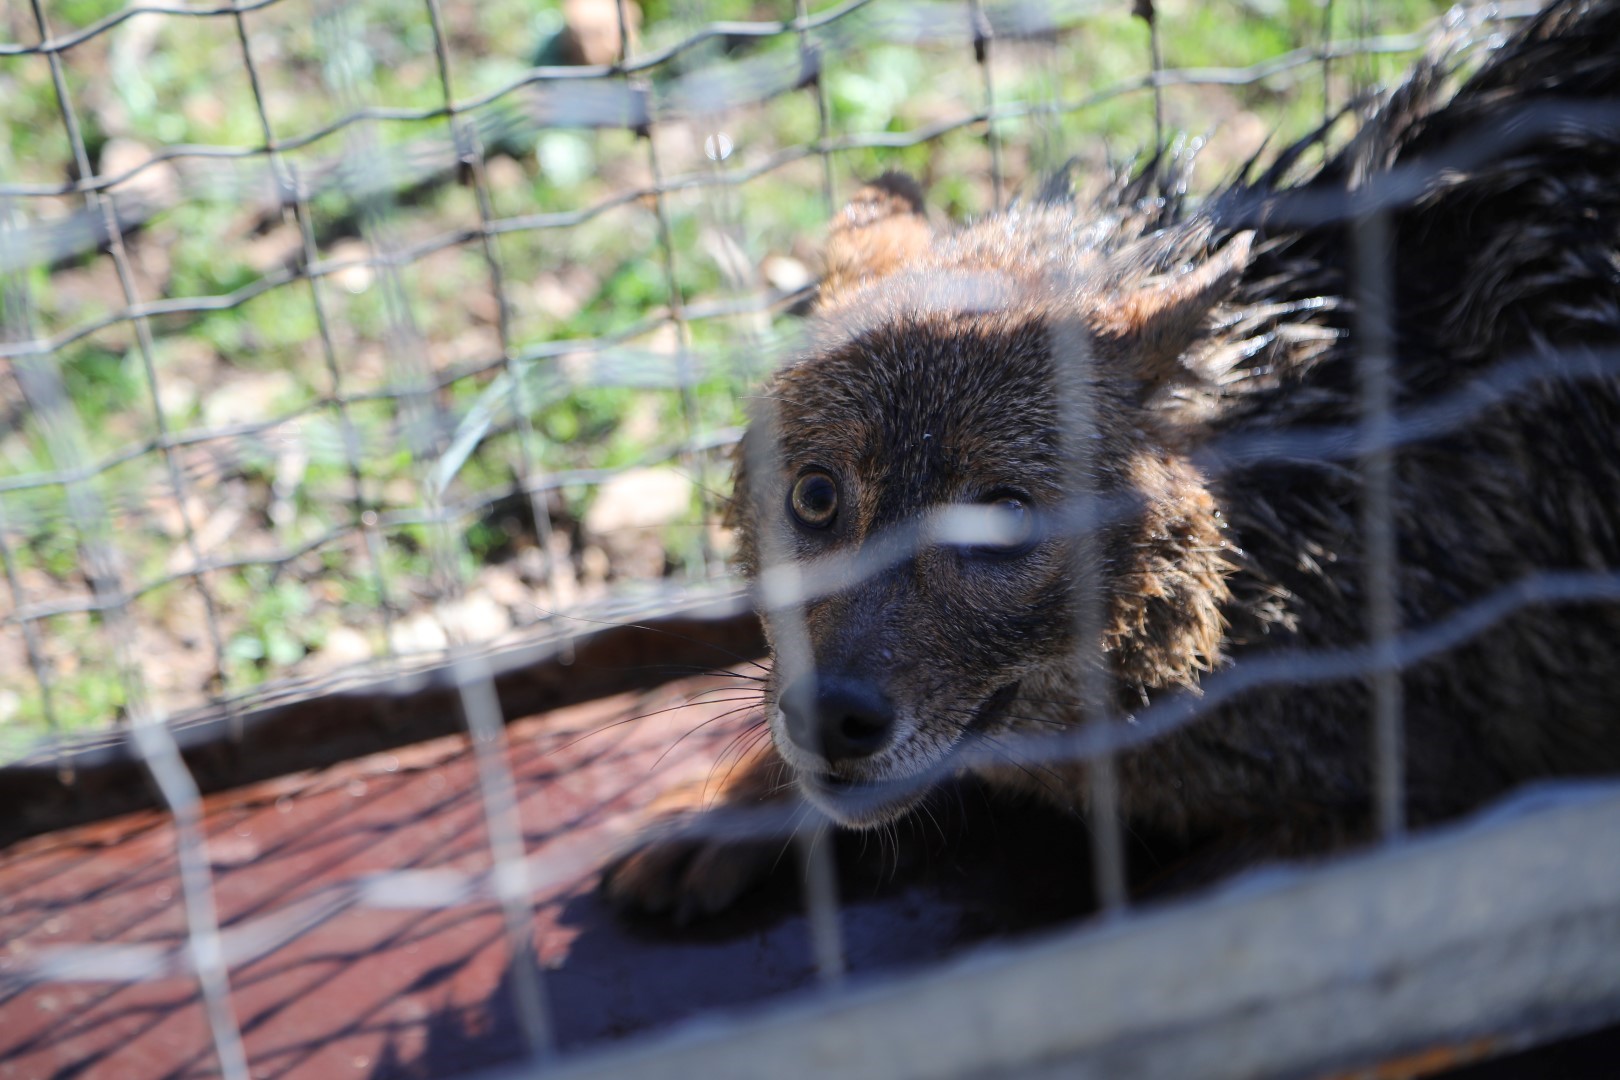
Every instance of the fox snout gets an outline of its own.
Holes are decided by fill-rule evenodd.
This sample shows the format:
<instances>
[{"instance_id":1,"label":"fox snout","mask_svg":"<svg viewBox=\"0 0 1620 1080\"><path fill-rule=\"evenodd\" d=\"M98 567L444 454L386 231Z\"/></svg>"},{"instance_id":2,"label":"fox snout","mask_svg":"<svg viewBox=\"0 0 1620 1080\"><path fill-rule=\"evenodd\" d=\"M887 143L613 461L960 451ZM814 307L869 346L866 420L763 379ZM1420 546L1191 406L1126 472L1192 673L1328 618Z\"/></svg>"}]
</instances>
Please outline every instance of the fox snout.
<instances>
[{"instance_id":1,"label":"fox snout","mask_svg":"<svg viewBox=\"0 0 1620 1080\"><path fill-rule=\"evenodd\" d=\"M871 678L855 674L816 673L799 677L782 691L779 702L786 735L796 747L822 758L834 767L872 757L892 744L896 725L896 710L892 700Z\"/></svg>"},{"instance_id":2,"label":"fox snout","mask_svg":"<svg viewBox=\"0 0 1620 1080\"><path fill-rule=\"evenodd\" d=\"M916 773L920 766L926 773L931 755L917 747L914 730L897 701L898 688L889 685L880 671L862 672L845 667L831 670L822 669L790 678L778 694L775 742L793 771L800 793L837 823L858 828L874 827L902 815L925 793L929 783Z\"/></svg>"}]
</instances>

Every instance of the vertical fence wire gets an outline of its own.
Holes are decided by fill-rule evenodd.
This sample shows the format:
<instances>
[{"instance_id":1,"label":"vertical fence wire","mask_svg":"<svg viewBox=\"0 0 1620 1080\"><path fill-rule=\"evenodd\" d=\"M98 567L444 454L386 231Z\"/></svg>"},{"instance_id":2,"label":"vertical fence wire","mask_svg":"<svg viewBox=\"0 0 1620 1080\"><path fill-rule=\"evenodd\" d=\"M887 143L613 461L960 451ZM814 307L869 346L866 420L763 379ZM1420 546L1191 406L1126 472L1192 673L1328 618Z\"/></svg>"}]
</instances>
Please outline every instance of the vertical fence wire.
<instances>
[{"instance_id":1,"label":"vertical fence wire","mask_svg":"<svg viewBox=\"0 0 1620 1080\"><path fill-rule=\"evenodd\" d=\"M819 672L806 619L805 607L813 575L795 559L780 531L768 526L759 532L759 604L769 615L774 631L774 666L779 697L790 677L806 699L815 699ZM803 892L812 940L812 953L818 975L825 983L838 981L846 967L837 901L836 868L832 862L831 841L819 812L807 804L796 815L793 841L798 847ZM782 447L774 401L760 399L743 450L748 474L771 491L770 478L784 475ZM785 736L779 705L766 718L775 739Z\"/></svg>"},{"instance_id":2,"label":"vertical fence wire","mask_svg":"<svg viewBox=\"0 0 1620 1080\"><path fill-rule=\"evenodd\" d=\"M111 515L87 478L67 483L68 508L79 538L83 565L113 647L133 747L172 814L190 952L220 1070L226 1080L248 1080L247 1060L234 1010L201 820L200 794L163 715L148 703L118 550L107 534ZM41 425L54 464L65 473L84 471L83 437L72 402L56 369L54 354L14 361L14 372L37 422ZM190 521L189 496L172 448L166 444L168 428L158 387L150 330L143 316L133 320L168 474L186 540L194 583L204 599L216 670L223 677L224 651L210 590L202 574L202 554ZM95 175L70 97L59 50L47 49L54 88L81 178ZM86 191L89 210L101 213L126 306L136 307L138 300L114 207L100 193ZM40 0L32 0L32 11L42 47L53 38Z\"/></svg>"},{"instance_id":3,"label":"vertical fence wire","mask_svg":"<svg viewBox=\"0 0 1620 1080\"><path fill-rule=\"evenodd\" d=\"M55 466L75 478L65 482L68 513L79 542L82 568L92 589L124 695L130 743L172 816L186 926L185 939L221 1073L228 1080L247 1080L248 1072L239 1025L232 1005L228 963L224 952L203 825L200 794L164 716L149 703L129 608L122 560L110 534L110 513L85 467L84 434L77 412L63 384L54 353L14 360L13 372ZM28 330L27 296L21 296L23 310L7 312Z\"/></svg>"},{"instance_id":4,"label":"vertical fence wire","mask_svg":"<svg viewBox=\"0 0 1620 1080\"><path fill-rule=\"evenodd\" d=\"M25 272L15 270L0 274L0 339L7 342L26 340L29 336L29 300ZM39 630L34 620L24 619L20 623L26 655L40 699L47 730L53 738L60 735L61 729L51 684L50 669ZM0 566L4 572L14 611L24 611L29 600L18 569L18 556L10 542L10 526L4 497L0 497ZM14 249L14 209L11 198L0 196L0 259ZM61 755L66 778L71 780L71 769Z\"/></svg>"},{"instance_id":5,"label":"vertical fence wire","mask_svg":"<svg viewBox=\"0 0 1620 1080\"><path fill-rule=\"evenodd\" d=\"M812 38L809 26L808 0L795 0L795 29L797 33L803 69L814 72L814 77L808 88L814 99L817 116L817 128L815 151L821 166L824 208L829 217L836 209L836 187L830 147L831 137L830 109L825 81L827 54L823 46Z\"/></svg>"},{"instance_id":6,"label":"vertical fence wire","mask_svg":"<svg viewBox=\"0 0 1620 1080\"><path fill-rule=\"evenodd\" d=\"M367 119L349 126L342 181L359 212L361 234L383 298L385 344L390 358L387 397L397 403L403 416L403 439L417 465L416 493L421 502L417 523L425 527L437 597L441 602L457 593L460 577L458 543L450 528L454 512L445 506L428 467L441 448L449 424L437 396L425 342L414 318L409 290L402 273L406 263L390 224L393 209L374 121ZM352 33L352 21L361 17L357 11L324 0L317 17L317 29L323 45L323 75L328 88L348 111L364 115L366 104L355 68L356 55L366 47Z\"/></svg>"},{"instance_id":7,"label":"vertical fence wire","mask_svg":"<svg viewBox=\"0 0 1620 1080\"><path fill-rule=\"evenodd\" d=\"M655 86L643 77L631 76L629 85L649 102L646 125L637 133L644 143L651 182L652 207L657 227L659 255L667 285L669 317L676 331L676 379L682 417L688 437L681 442L680 465L696 482L700 519L707 523L715 511L704 458L693 449L693 437L698 429L698 409L694 385L693 338L677 264L678 259L669 205L669 194L657 144L662 102ZM616 0L621 65L630 62L632 39L626 0ZM698 539L704 581L718 577L719 568L707 528L703 528Z\"/></svg>"},{"instance_id":8,"label":"vertical fence wire","mask_svg":"<svg viewBox=\"0 0 1620 1080\"><path fill-rule=\"evenodd\" d=\"M534 523L536 538L554 597L560 595L559 579L562 572L553 543L553 532L543 483L537 473L542 473L529 386L535 361L517 355L512 343L511 302L493 225L495 216L486 167L486 149L476 126L458 105L452 76L440 0L426 0L432 29L436 63L459 162L469 173L478 207L480 247L497 309L497 330L500 355L500 376L507 384L507 398L517 432L518 446L514 469ZM568 650L570 633L565 620L551 618L561 627L561 649Z\"/></svg>"},{"instance_id":9,"label":"vertical fence wire","mask_svg":"<svg viewBox=\"0 0 1620 1080\"><path fill-rule=\"evenodd\" d=\"M1377 825L1385 840L1398 839L1405 825L1401 665L1397 639L1400 631L1394 490L1395 464L1393 412L1396 390L1393 354L1393 249L1387 212L1374 210L1355 219L1352 225L1352 268L1356 300L1356 322L1360 346L1356 366L1359 397L1362 495L1360 521L1365 547L1361 583L1366 592L1365 619L1368 641L1375 659L1371 678L1374 788Z\"/></svg>"},{"instance_id":10,"label":"vertical fence wire","mask_svg":"<svg viewBox=\"0 0 1620 1080\"><path fill-rule=\"evenodd\" d=\"M800 872L801 896L809 931L812 962L821 985L838 985L847 970L833 832L828 822L817 820L797 829L792 841ZM713 174L722 181L729 171L734 147L720 145L723 112L714 112L695 117L694 136L711 163ZM811 42L808 29L800 25L799 50L816 95L819 131L826 132L827 114L819 64L824 53ZM730 223L741 252L740 220L731 210L735 205L734 185L722 182L706 189L706 202L712 224ZM794 643L792 670L807 672L812 680L817 677L816 662L802 618L802 608L794 607L784 618L794 626L785 636ZM781 355L787 343L767 331L760 333L755 321L746 321L740 333L744 355ZM781 476L784 468L779 442L766 439L766 450L751 467L764 466L757 476ZM820 142L824 196L830 203L833 189L832 170L824 138ZM791 560L778 546L765 559L766 570L779 569ZM666 247L673 282L674 246ZM654 158L654 189L662 186ZM668 214L664 202L656 203L661 219ZM669 238L666 221L661 222L661 236ZM745 287L743 282L733 281L734 287ZM763 310L763 303L749 305ZM755 288L756 300L764 299Z\"/></svg>"},{"instance_id":11,"label":"vertical fence wire","mask_svg":"<svg viewBox=\"0 0 1620 1080\"><path fill-rule=\"evenodd\" d=\"M1144 21L1148 30L1150 71L1152 80L1153 110L1154 153L1163 153L1166 149L1163 72L1164 68L1164 55L1157 11L1152 0L1133 0L1133 14Z\"/></svg>"},{"instance_id":12,"label":"vertical fence wire","mask_svg":"<svg viewBox=\"0 0 1620 1080\"><path fill-rule=\"evenodd\" d=\"M818 976L824 984L837 984L848 970L839 904L838 873L829 826L820 823L799 833L798 841L803 893ZM806 0L797 0L796 11L801 24L800 46L815 58L813 90L817 109L817 152L822 166L823 200L828 217L837 212L836 187L829 143L829 113L824 64L831 50L813 39L802 21L808 18ZM801 607L794 607L788 612L789 636L799 653L800 668L815 677L815 663ZM771 459L767 464L777 476L783 472L780 443L773 430L767 445ZM776 560L784 559L786 552L775 551ZM767 567L783 563L767 561Z\"/></svg>"},{"instance_id":13,"label":"vertical fence wire","mask_svg":"<svg viewBox=\"0 0 1620 1080\"><path fill-rule=\"evenodd\" d=\"M656 219L660 259L667 280L670 317L676 331L676 378L683 422L689 436L698 430L698 412L694 387L693 338L678 272L676 246L668 202L669 196L657 146L657 107L642 136L653 189L653 211ZM694 450L691 437L684 440L680 458L683 469L694 478L697 487L701 520L709 521L714 511L703 457ZM706 529L699 532L699 539L704 579L712 579L718 575L715 552Z\"/></svg>"},{"instance_id":14,"label":"vertical fence wire","mask_svg":"<svg viewBox=\"0 0 1620 1080\"><path fill-rule=\"evenodd\" d=\"M1113 684L1104 643L1107 601L1101 581L1105 560L1102 533L1107 507L1099 492L1101 466L1096 449L1102 436L1094 388L1097 384L1091 345L1085 333L1074 326L1058 325L1049 332L1059 436L1062 442L1067 501L1060 511L1067 535L1073 539L1069 593L1075 636L1074 662L1082 723L1106 734L1114 727ZM1115 754L1104 752L1086 758L1084 801L1091 836L1094 891L1100 908L1109 916L1124 912L1127 902L1127 881Z\"/></svg>"},{"instance_id":15,"label":"vertical fence wire","mask_svg":"<svg viewBox=\"0 0 1620 1080\"><path fill-rule=\"evenodd\" d=\"M60 725L55 708L48 663L43 652L43 644L34 620L22 620L21 627L25 650L40 698L47 731L53 736L60 735ZM9 523L5 508L4 500L0 500L0 566L3 570L14 610L21 610L27 605L27 594L18 573L17 557L8 537ZM11 315L0 316L0 331L9 327ZM8 230L4 222L0 220L0 240ZM63 768L71 770L63 756ZM4 208L0 205L0 215L4 214ZM9 283L4 287L10 291Z\"/></svg>"},{"instance_id":16,"label":"vertical fence wire","mask_svg":"<svg viewBox=\"0 0 1620 1080\"><path fill-rule=\"evenodd\" d=\"M1060 35L1055 32L1020 43L1025 50L1035 48L1039 57L1029 65L1041 71L1040 89L1029 98L1027 120L1032 129L1028 138L1030 175L1051 177L1050 182L1072 184L1071 172L1075 148L1065 145L1062 129L1062 84L1065 65L1062 51L1059 47ZM1055 12L1050 0L1041 11L1056 26Z\"/></svg>"},{"instance_id":17,"label":"vertical fence wire","mask_svg":"<svg viewBox=\"0 0 1620 1080\"><path fill-rule=\"evenodd\" d=\"M503 717L492 674L485 660L462 650L454 661L463 715L472 739L493 867L491 878L495 897L501 909L515 1011L530 1056L547 1060L557 1054L555 1026L538 959L534 929L532 886L515 785L508 762L508 744Z\"/></svg>"},{"instance_id":18,"label":"vertical fence wire","mask_svg":"<svg viewBox=\"0 0 1620 1080\"><path fill-rule=\"evenodd\" d=\"M492 864L491 883L500 909L515 1009L530 1055L543 1058L554 1053L554 1028L538 966L533 931L533 898L515 785L508 760L504 720L487 660L468 650L466 641L451 642L451 669L479 775L479 792ZM360 123L351 134L351 159L358 163L355 198L361 209L361 228L384 291L388 342L409 380L402 396L409 440L419 466L417 486L436 573L440 606L462 595L459 542L450 527L457 517L433 479L431 465L442 449L448 425L433 394L433 378L426 361L425 345L413 316L409 289L400 272L399 248L388 225L391 212L380 177L368 176L369 164L379 159L369 123ZM345 12L329 8L321 13L329 85L349 112L362 109L361 88L353 68L354 51L364 48Z\"/></svg>"},{"instance_id":19,"label":"vertical fence wire","mask_svg":"<svg viewBox=\"0 0 1620 1080\"><path fill-rule=\"evenodd\" d=\"M99 217L127 311L135 312L129 320L133 327L159 446L189 560L189 577L203 601L205 627L213 655L212 699L225 710L233 738L241 737L240 715L226 687L226 652L218 616L219 606L203 568L204 558L191 516L193 500L174 446L170 442L171 431L160 392L150 321L138 312L140 301L113 198L92 188L84 189L84 200L92 216ZM68 86L60 49L46 48L58 105L79 175L85 182L96 175ZM41 0L30 0L36 28L43 47L53 38Z\"/></svg>"},{"instance_id":20,"label":"vertical fence wire","mask_svg":"<svg viewBox=\"0 0 1620 1080\"><path fill-rule=\"evenodd\" d=\"M832 829L824 822L798 831L795 837L799 855L803 898L811 939L811 949L817 976L823 985L836 985L844 978L847 968L839 898L837 865L834 858Z\"/></svg>"},{"instance_id":21,"label":"vertical fence wire","mask_svg":"<svg viewBox=\"0 0 1620 1080\"><path fill-rule=\"evenodd\" d=\"M26 340L29 336L29 304L26 280L22 271L9 271L0 276L0 339L8 342ZM53 737L61 733L55 705L48 663L38 628L33 620L22 620L20 625L27 657L39 695L47 730ZM9 539L9 523L4 499L0 497L0 565L3 569L15 612L24 610L27 604L27 594L18 571L18 559ZM0 197L0 257L13 250L14 212L10 197Z\"/></svg>"},{"instance_id":22,"label":"vertical fence wire","mask_svg":"<svg viewBox=\"0 0 1620 1080\"><path fill-rule=\"evenodd\" d=\"M980 0L970 0L969 13L971 38L975 61L980 71L985 107L985 136L988 149L993 206L1000 208L1005 204L1005 187L1002 146L996 119L998 111L992 66L993 28Z\"/></svg>"},{"instance_id":23,"label":"vertical fence wire","mask_svg":"<svg viewBox=\"0 0 1620 1080\"><path fill-rule=\"evenodd\" d=\"M1321 72L1322 117L1321 122L1325 127L1333 116L1332 105L1333 98L1332 89L1333 54L1334 38L1333 23L1335 6L1333 0L1321 0L1322 13L1320 27L1319 44Z\"/></svg>"},{"instance_id":24,"label":"vertical fence wire","mask_svg":"<svg viewBox=\"0 0 1620 1080\"><path fill-rule=\"evenodd\" d=\"M337 411L345 461L352 490L352 527L361 536L364 560L377 597L377 608L380 614L383 657L394 658L393 603L384 568L382 541L377 528L377 515L368 507L363 476L361 439L353 418L345 380L333 335L323 279L313 274L306 274L323 362L329 382L329 399ZM290 206L299 234L303 264L307 270L321 261L309 203L297 172L282 152L269 115L263 86L244 13L238 8L232 15L261 131L273 186L282 207Z\"/></svg>"}]
</instances>

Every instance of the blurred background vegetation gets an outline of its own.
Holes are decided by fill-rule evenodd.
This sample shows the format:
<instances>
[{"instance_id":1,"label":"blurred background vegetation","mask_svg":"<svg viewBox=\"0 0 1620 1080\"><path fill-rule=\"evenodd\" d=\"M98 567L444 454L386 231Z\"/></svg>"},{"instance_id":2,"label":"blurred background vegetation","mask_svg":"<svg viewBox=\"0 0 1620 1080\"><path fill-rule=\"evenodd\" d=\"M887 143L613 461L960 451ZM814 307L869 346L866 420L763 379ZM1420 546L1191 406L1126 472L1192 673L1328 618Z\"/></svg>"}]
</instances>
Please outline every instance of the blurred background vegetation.
<instances>
[{"instance_id":1,"label":"blurred background vegetation","mask_svg":"<svg viewBox=\"0 0 1620 1080\"><path fill-rule=\"evenodd\" d=\"M30 6L0 12L0 242L7 358L0 383L0 759L21 755L45 735L105 731L120 722L129 690L83 567L95 533L117 550L144 692L165 714L251 693L271 682L531 632L553 612L724 580L724 448L744 419L747 389L792 336L831 207L862 178L900 168L920 177L941 220L985 212L998 197L983 111L993 96L1003 200L1072 157L1092 184L1154 144L1149 25L1123 1L985 6L993 21L1044 11L1059 31L990 42L987 78L963 29L967 4L809 3L813 17L848 10L807 35L820 52L819 83L769 82L795 67L806 39L789 27L758 35L725 28L644 66L713 23L792 20L787 0L627 0L634 76L535 84L531 73L618 60L618 4L607 0L439 0L442 35L426 0L265 0L197 17L142 11L119 0L45 0L81 148L75 145ZM1423 30L1442 9L1430 0L1177 0L1156 9L1165 69L1244 68L1281 59L1276 74L1244 85L1167 85L1162 100L1166 136L1202 141L1195 191L1217 184L1263 147L1304 133L1358 89L1390 80L1411 58L1411 46L1354 54L1357 39ZM581 123L600 86L645 88L656 121L643 130ZM100 215L77 183L87 164L123 223L122 265L94 230ZM60 385L66 403L59 427L13 373L26 363ZM1310 54L1327 41L1353 52L1327 66ZM149 306L144 328L126 316L130 297ZM303 200L281 198L288 176L307 184ZM93 497L93 522L73 506L74 489ZM82 481L58 482L73 464L94 466Z\"/></svg>"}]
</instances>

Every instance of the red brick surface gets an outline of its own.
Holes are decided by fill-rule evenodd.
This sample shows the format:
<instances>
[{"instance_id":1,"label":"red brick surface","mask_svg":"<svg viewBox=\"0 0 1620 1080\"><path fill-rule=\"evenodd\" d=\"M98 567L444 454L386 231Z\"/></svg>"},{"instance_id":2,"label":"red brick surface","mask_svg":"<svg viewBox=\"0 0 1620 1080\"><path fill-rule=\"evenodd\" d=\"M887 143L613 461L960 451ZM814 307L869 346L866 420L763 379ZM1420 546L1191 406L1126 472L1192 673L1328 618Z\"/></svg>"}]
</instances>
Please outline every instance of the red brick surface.
<instances>
[{"instance_id":1,"label":"red brick surface","mask_svg":"<svg viewBox=\"0 0 1620 1080\"><path fill-rule=\"evenodd\" d=\"M524 1048L507 984L508 952L498 909L489 901L393 910L354 902L357 887L379 871L484 869L491 866L475 760L464 738L453 737L208 798L204 821L219 917L235 945L250 937L256 953L230 970L234 1001L254 1077L439 1076L512 1059ZM517 782L526 846L554 876L535 896L533 927L560 1043L566 1051L716 1008L746 1005L814 982L808 937L792 871L733 916L687 932L625 923L604 909L593 893L601 861L612 843L652 817L651 802L672 789L700 786L746 717L702 722L736 706L726 700L641 717L728 682L691 679L645 695L626 695L517 722L508 729L508 758ZM196 982L176 963L165 976L134 982L17 980L60 945L120 942L184 948L186 931L172 828L164 814L150 813L40 837L0 855L0 1077L188 1077L218 1074ZM956 943L1005 928L979 894L1005 874L978 875L948 861L902 886L888 880L887 868L846 885L841 924L855 974L937 958Z\"/></svg>"}]
</instances>

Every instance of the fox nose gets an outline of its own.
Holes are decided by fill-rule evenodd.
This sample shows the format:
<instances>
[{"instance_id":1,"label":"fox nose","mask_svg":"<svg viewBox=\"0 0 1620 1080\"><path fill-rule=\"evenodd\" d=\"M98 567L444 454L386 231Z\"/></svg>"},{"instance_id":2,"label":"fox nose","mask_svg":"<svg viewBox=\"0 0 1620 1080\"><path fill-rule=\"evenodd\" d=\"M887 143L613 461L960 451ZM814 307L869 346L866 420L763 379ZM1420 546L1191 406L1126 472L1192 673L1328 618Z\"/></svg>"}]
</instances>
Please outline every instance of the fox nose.
<instances>
[{"instance_id":1,"label":"fox nose","mask_svg":"<svg viewBox=\"0 0 1620 1080\"><path fill-rule=\"evenodd\" d=\"M894 706L872 682L857 677L823 674L799 678L783 691L779 702L788 736L799 747L835 763L868 757L887 744L895 721Z\"/></svg>"}]
</instances>

